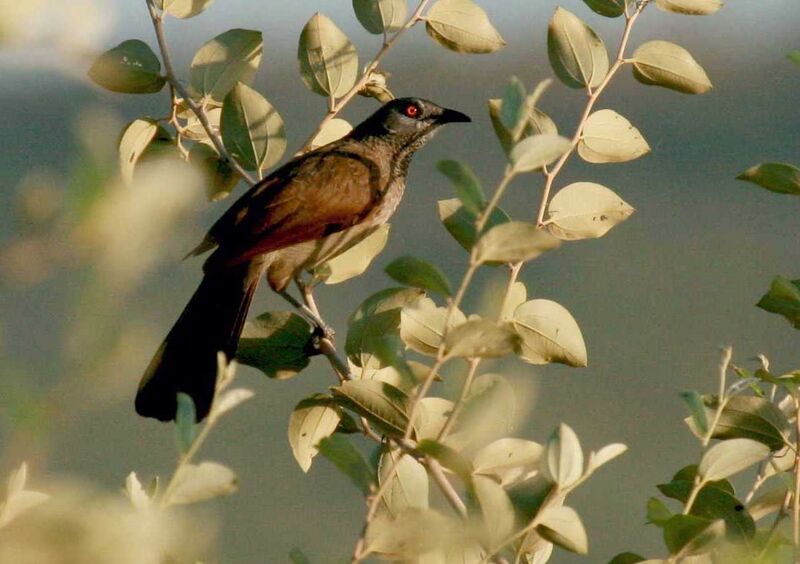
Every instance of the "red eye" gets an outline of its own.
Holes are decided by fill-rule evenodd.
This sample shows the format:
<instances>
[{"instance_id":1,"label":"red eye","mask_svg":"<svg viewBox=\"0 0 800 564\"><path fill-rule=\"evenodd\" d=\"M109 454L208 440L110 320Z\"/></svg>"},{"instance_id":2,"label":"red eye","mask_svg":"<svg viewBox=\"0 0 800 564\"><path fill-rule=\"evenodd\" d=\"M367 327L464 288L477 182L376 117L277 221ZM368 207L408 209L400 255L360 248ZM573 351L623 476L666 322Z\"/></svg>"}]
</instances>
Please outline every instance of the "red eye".
<instances>
[{"instance_id":1,"label":"red eye","mask_svg":"<svg viewBox=\"0 0 800 564\"><path fill-rule=\"evenodd\" d=\"M405 109L404 111L406 116L411 117L409 118L414 118L418 117L420 110L418 106L413 104L409 104Z\"/></svg>"}]
</instances>

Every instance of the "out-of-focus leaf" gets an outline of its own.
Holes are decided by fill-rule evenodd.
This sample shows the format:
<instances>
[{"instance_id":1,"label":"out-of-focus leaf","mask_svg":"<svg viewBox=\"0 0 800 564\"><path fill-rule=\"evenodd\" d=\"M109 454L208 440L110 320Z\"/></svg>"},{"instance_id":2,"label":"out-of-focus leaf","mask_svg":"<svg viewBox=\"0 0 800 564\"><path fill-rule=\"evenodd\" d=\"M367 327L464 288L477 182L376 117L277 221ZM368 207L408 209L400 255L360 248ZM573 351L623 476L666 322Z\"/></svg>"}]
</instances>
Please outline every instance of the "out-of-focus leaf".
<instances>
[{"instance_id":1,"label":"out-of-focus leaf","mask_svg":"<svg viewBox=\"0 0 800 564\"><path fill-rule=\"evenodd\" d=\"M453 294L449 281L440 269L428 261L412 256L403 256L392 261L385 269L386 273L397 282L430 291L447 297Z\"/></svg>"},{"instance_id":2,"label":"out-of-focus leaf","mask_svg":"<svg viewBox=\"0 0 800 564\"><path fill-rule=\"evenodd\" d=\"M474 475L473 480L474 492L480 506L483 519L483 523L489 542L489 546L497 546L505 540L513 533L515 524L515 516L512 504L503 487L490 478L482 475Z\"/></svg>"},{"instance_id":3,"label":"out-of-focus leaf","mask_svg":"<svg viewBox=\"0 0 800 564\"><path fill-rule=\"evenodd\" d=\"M679 393L681 397L687 405L690 411L692 419L700 434L704 436L708 430L708 423L706 415L706 409L702 399L699 393L693 390L690 390Z\"/></svg>"},{"instance_id":4,"label":"out-of-focus leaf","mask_svg":"<svg viewBox=\"0 0 800 564\"><path fill-rule=\"evenodd\" d=\"M768 190L778 193L787 194L800 195L800 169L790 164L782 163L768 163L759 164L752 167L737 176L737 179L751 182Z\"/></svg>"},{"instance_id":5,"label":"out-of-focus leaf","mask_svg":"<svg viewBox=\"0 0 800 564\"><path fill-rule=\"evenodd\" d=\"M125 482L125 493L131 503L135 508L140 510L148 508L151 504L151 500L142 486L135 472L130 472Z\"/></svg>"},{"instance_id":6,"label":"out-of-focus leaf","mask_svg":"<svg viewBox=\"0 0 800 564\"><path fill-rule=\"evenodd\" d=\"M222 160L214 148L204 143L194 143L189 150L189 162L197 166L206 179L207 193L209 201L218 201L226 198L239 182L239 176L226 161Z\"/></svg>"},{"instance_id":7,"label":"out-of-focus leaf","mask_svg":"<svg viewBox=\"0 0 800 564\"><path fill-rule=\"evenodd\" d=\"M271 104L255 90L239 81L225 97L220 123L223 142L230 153L246 170L267 170L279 161L286 149L286 135L282 118Z\"/></svg>"},{"instance_id":8,"label":"out-of-focus leaf","mask_svg":"<svg viewBox=\"0 0 800 564\"><path fill-rule=\"evenodd\" d=\"M468 211L458 198L443 200L438 201L438 210L440 218L447 230L464 249L470 250L477 239L477 233L475 225L478 216ZM494 208L484 228L484 232L496 226L511 221L508 216L501 208Z\"/></svg>"},{"instance_id":9,"label":"out-of-focus leaf","mask_svg":"<svg viewBox=\"0 0 800 564\"><path fill-rule=\"evenodd\" d=\"M334 434L321 440L318 444L318 449L321 454L330 461L352 481L361 491L365 496L370 493L372 485L376 482L374 472L359 451L355 448L347 437L339 434Z\"/></svg>"},{"instance_id":10,"label":"out-of-focus leaf","mask_svg":"<svg viewBox=\"0 0 800 564\"><path fill-rule=\"evenodd\" d=\"M725 521L727 534L730 539L739 541L750 539L755 535L756 529L754 521L748 511L740 501L730 492L713 484L707 484L699 490L689 514L710 519L721 519ZM661 484L656 487L667 497L686 503L693 488L693 481L687 480L674 480L667 484Z\"/></svg>"},{"instance_id":11,"label":"out-of-focus leaf","mask_svg":"<svg viewBox=\"0 0 800 564\"><path fill-rule=\"evenodd\" d=\"M665 11L689 15L709 15L714 13L720 9L723 5L722 0L656 0L656 6Z\"/></svg>"},{"instance_id":12,"label":"out-of-focus leaf","mask_svg":"<svg viewBox=\"0 0 800 564\"><path fill-rule=\"evenodd\" d=\"M187 452L195 438L196 430L196 413L194 401L190 396L181 392L177 392L177 408L175 420L175 424L176 440L179 452L183 454Z\"/></svg>"},{"instance_id":13,"label":"out-of-focus leaf","mask_svg":"<svg viewBox=\"0 0 800 564\"><path fill-rule=\"evenodd\" d=\"M551 65L557 77L567 86L573 88L596 87L600 85L607 75L609 67L608 55L603 41L586 23L569 11L559 7L550 22L548 29L548 53Z\"/></svg>"},{"instance_id":14,"label":"out-of-focus leaf","mask_svg":"<svg viewBox=\"0 0 800 564\"><path fill-rule=\"evenodd\" d=\"M625 0L584 0L584 3L595 12L606 17L614 18L623 15L625 11Z\"/></svg>"},{"instance_id":15,"label":"out-of-focus leaf","mask_svg":"<svg viewBox=\"0 0 800 564\"><path fill-rule=\"evenodd\" d=\"M510 433L516 420L517 405L517 392L503 375L488 373L475 378L456 420L453 433L448 436L447 444L460 448L465 447L479 448Z\"/></svg>"},{"instance_id":16,"label":"out-of-focus leaf","mask_svg":"<svg viewBox=\"0 0 800 564\"><path fill-rule=\"evenodd\" d=\"M772 489L757 496L749 503L747 509L753 520L757 521L770 514L779 511L783 506L786 499L786 494L787 490L785 486Z\"/></svg>"},{"instance_id":17,"label":"out-of-focus leaf","mask_svg":"<svg viewBox=\"0 0 800 564\"><path fill-rule=\"evenodd\" d=\"M517 281L511 287L504 305L503 309L500 313L499 318L504 321L508 321L512 319L514 311L521 305L527 301L527 288L523 282Z\"/></svg>"},{"instance_id":18,"label":"out-of-focus leaf","mask_svg":"<svg viewBox=\"0 0 800 564\"><path fill-rule=\"evenodd\" d=\"M380 226L359 242L315 269L315 276L324 280L329 285L343 282L359 275L366 271L370 264L382 251L387 243L391 226L387 223Z\"/></svg>"},{"instance_id":19,"label":"out-of-focus leaf","mask_svg":"<svg viewBox=\"0 0 800 564\"><path fill-rule=\"evenodd\" d=\"M673 514L669 509L659 498L652 497L648 500L647 507L647 511L646 515L648 523L650 523L660 527L663 527Z\"/></svg>"},{"instance_id":20,"label":"out-of-focus leaf","mask_svg":"<svg viewBox=\"0 0 800 564\"><path fill-rule=\"evenodd\" d=\"M213 403L213 412L215 417L218 417L231 410L255 395L252 390L245 388L234 388L220 393Z\"/></svg>"},{"instance_id":21,"label":"out-of-focus leaf","mask_svg":"<svg viewBox=\"0 0 800 564\"><path fill-rule=\"evenodd\" d=\"M604 109L593 113L588 117L582 132L580 141L577 148L579 155L588 162L595 163L605 163L626 162L637 158L649 152L650 147L641 134L627 119L612 110Z\"/></svg>"},{"instance_id":22,"label":"out-of-focus leaf","mask_svg":"<svg viewBox=\"0 0 800 564\"><path fill-rule=\"evenodd\" d=\"M190 83L192 88L198 95L221 103L238 82L249 85L252 81L261 60L263 48L262 34L258 31L242 29L231 29L206 42L196 53L191 63L190 74Z\"/></svg>"},{"instance_id":23,"label":"out-of-focus leaf","mask_svg":"<svg viewBox=\"0 0 800 564\"><path fill-rule=\"evenodd\" d=\"M163 87L166 81L165 77L160 74L161 70L160 61L147 44L139 40L127 40L110 50L104 53L93 63L88 72L88 76L97 84L111 91L125 93L150 93L159 92Z\"/></svg>"},{"instance_id":24,"label":"out-of-focus leaf","mask_svg":"<svg viewBox=\"0 0 800 564\"><path fill-rule=\"evenodd\" d=\"M712 438L720 439L747 438L758 441L766 445L773 451L778 451L784 447L784 436L787 432L789 423L783 412L767 399L751 396L740 395L729 398L714 428ZM706 396L702 398L706 408L705 417L708 422L712 420L719 404L717 396ZM694 433L699 437L705 436L697 427L693 419L689 418L687 422Z\"/></svg>"},{"instance_id":25,"label":"out-of-focus leaf","mask_svg":"<svg viewBox=\"0 0 800 564\"><path fill-rule=\"evenodd\" d=\"M381 484L387 480L392 480L383 497L384 505L391 515L395 516L409 508L427 509L429 505L428 495L429 491L428 476L424 466L410 456L405 456L397 449L390 449L384 446L378 467L378 477ZM390 471L394 466L394 470L390 475Z\"/></svg>"},{"instance_id":26,"label":"out-of-focus leaf","mask_svg":"<svg viewBox=\"0 0 800 564\"><path fill-rule=\"evenodd\" d=\"M685 555L691 554L699 551L724 535L725 527L723 520L712 520L691 515L673 515L664 526L664 541L671 554L676 554L680 552Z\"/></svg>"},{"instance_id":27,"label":"out-of-focus leaf","mask_svg":"<svg viewBox=\"0 0 800 564\"><path fill-rule=\"evenodd\" d=\"M558 135L552 134L541 134L528 137L517 143L511 151L509 156L514 172L518 173L532 171L540 168L551 163L559 158L571 148L571 141Z\"/></svg>"},{"instance_id":28,"label":"out-of-focus leaf","mask_svg":"<svg viewBox=\"0 0 800 564\"><path fill-rule=\"evenodd\" d=\"M31 490L26 490L25 486L27 482L27 463L23 462L18 469L12 471L9 475L5 501L0 506L0 528L5 526L23 513L48 500L49 496L43 493Z\"/></svg>"},{"instance_id":29,"label":"out-of-focus leaf","mask_svg":"<svg viewBox=\"0 0 800 564\"><path fill-rule=\"evenodd\" d=\"M453 410L454 405L452 401L437 397L425 397L420 401L421 407L419 413L415 421L416 435L418 440L431 439L436 439L439 435L451 414Z\"/></svg>"},{"instance_id":30,"label":"out-of-focus leaf","mask_svg":"<svg viewBox=\"0 0 800 564\"><path fill-rule=\"evenodd\" d=\"M543 537L554 544L571 552L582 554L588 554L588 537L579 516L575 510L566 506L548 507L539 519L536 531Z\"/></svg>"},{"instance_id":31,"label":"out-of-focus leaf","mask_svg":"<svg viewBox=\"0 0 800 564\"><path fill-rule=\"evenodd\" d=\"M199 14L208 8L212 4L214 0L156 0L156 5L161 7L163 11L177 18L184 19L190 18Z\"/></svg>"},{"instance_id":32,"label":"out-of-focus leaf","mask_svg":"<svg viewBox=\"0 0 800 564\"><path fill-rule=\"evenodd\" d=\"M309 356L316 353L313 346L313 340L308 323L299 315L289 312L266 312L252 321L247 322L244 327L237 351L237 359L240 363L257 368L270 378L285 379L293 377L309 364Z\"/></svg>"},{"instance_id":33,"label":"out-of-focus leaf","mask_svg":"<svg viewBox=\"0 0 800 564\"><path fill-rule=\"evenodd\" d=\"M179 473L168 501L171 504L185 504L194 503L234 493L238 487L238 479L235 473L227 467L219 463L206 461L198 464L184 464Z\"/></svg>"},{"instance_id":34,"label":"out-of-focus leaf","mask_svg":"<svg viewBox=\"0 0 800 564\"><path fill-rule=\"evenodd\" d=\"M446 330L444 322L449 321L448 329L466 322L466 317L460 310L456 309L447 321L447 307L437 307L431 298L423 297L413 302L406 304L401 312L400 337L409 348L427 356L435 356L440 346Z\"/></svg>"},{"instance_id":35,"label":"out-of-focus leaf","mask_svg":"<svg viewBox=\"0 0 800 564\"><path fill-rule=\"evenodd\" d=\"M751 439L741 438L736 438L723 441L710 448L704 455L698 468L698 473L704 481L719 480L735 474L765 459L769 453L769 447L760 442Z\"/></svg>"},{"instance_id":36,"label":"out-of-focus leaf","mask_svg":"<svg viewBox=\"0 0 800 564\"><path fill-rule=\"evenodd\" d=\"M786 318L792 325L795 329L800 329L800 279L796 280L790 280L781 276L777 276L772 281L769 292L762 297L756 305L760 308L771 313L776 313Z\"/></svg>"},{"instance_id":37,"label":"out-of-focus leaf","mask_svg":"<svg viewBox=\"0 0 800 564\"><path fill-rule=\"evenodd\" d=\"M701 94L710 90L712 85L708 77L703 69L687 50L673 43L660 40L655 40L643 44L635 50L632 56L634 78L643 84L660 86L688 94Z\"/></svg>"},{"instance_id":38,"label":"out-of-focus leaf","mask_svg":"<svg viewBox=\"0 0 800 564\"><path fill-rule=\"evenodd\" d=\"M535 135L558 135L557 126L549 116L537 108L534 103L537 92L536 90L528 96L525 102L527 117L519 138L525 138ZM501 119L503 104L503 99L490 99L488 103L490 119L494 130L504 151L508 156L515 145L514 132L506 128ZM549 79L540 83L536 89L540 89L549 85Z\"/></svg>"},{"instance_id":39,"label":"out-of-focus leaf","mask_svg":"<svg viewBox=\"0 0 800 564\"><path fill-rule=\"evenodd\" d=\"M353 0L353 8L358 20L367 31L373 34L380 34L396 31L402 27L406 21L408 5L406 0Z\"/></svg>"},{"instance_id":40,"label":"out-of-focus leaf","mask_svg":"<svg viewBox=\"0 0 800 564\"><path fill-rule=\"evenodd\" d=\"M500 484L504 486L526 478L536 472L544 449L541 445L535 442L522 439L510 438L502 438L489 444L476 453L473 459L474 473L489 476L499 480Z\"/></svg>"},{"instance_id":41,"label":"out-of-focus leaf","mask_svg":"<svg viewBox=\"0 0 800 564\"><path fill-rule=\"evenodd\" d=\"M326 145L343 137L351 132L353 128L346 120L339 118L334 118L327 122L319 133L315 136L310 145L312 149Z\"/></svg>"},{"instance_id":42,"label":"out-of-focus leaf","mask_svg":"<svg viewBox=\"0 0 800 564\"><path fill-rule=\"evenodd\" d=\"M388 558L394 559L401 555L415 562L425 563L424 556L438 550L446 550L458 544L460 525L432 509L408 508L393 519L389 514L380 515L370 523L366 533L365 549L367 553L376 553L384 555Z\"/></svg>"},{"instance_id":43,"label":"out-of-focus leaf","mask_svg":"<svg viewBox=\"0 0 800 564\"><path fill-rule=\"evenodd\" d=\"M568 487L577 481L582 476L584 458L579 439L573 430L567 425L563 423L553 432L546 445L540 463L540 469L545 477L561 488Z\"/></svg>"},{"instance_id":44,"label":"out-of-focus leaf","mask_svg":"<svg viewBox=\"0 0 800 564\"><path fill-rule=\"evenodd\" d=\"M480 238L475 249L475 260L481 263L496 261L501 262L514 263L528 261L536 258L545 252L557 248L561 241L532 224L516 221L511 221L493 227Z\"/></svg>"},{"instance_id":45,"label":"out-of-focus leaf","mask_svg":"<svg viewBox=\"0 0 800 564\"><path fill-rule=\"evenodd\" d=\"M445 356L450 357L487 358L501 357L514 352L518 346L519 338L513 327L507 323L500 324L486 319L473 319L452 328L447 334L445 341Z\"/></svg>"},{"instance_id":46,"label":"out-of-focus leaf","mask_svg":"<svg viewBox=\"0 0 800 564\"><path fill-rule=\"evenodd\" d=\"M292 412L289 422L288 433L289 442L294 456L303 471L307 473L311 466L313 458L318 452L317 444L323 439L333 434L341 419L341 410L331 397L324 394L316 394L299 402Z\"/></svg>"},{"instance_id":47,"label":"out-of-focus leaf","mask_svg":"<svg viewBox=\"0 0 800 564\"><path fill-rule=\"evenodd\" d=\"M383 382L372 380L349 380L337 387L332 388L332 391L341 404L364 416L377 425L388 432L402 435L405 431L408 421L409 397L402 390Z\"/></svg>"},{"instance_id":48,"label":"out-of-focus leaf","mask_svg":"<svg viewBox=\"0 0 800 564\"><path fill-rule=\"evenodd\" d=\"M599 468L627 451L628 447L621 443L612 443L601 448L597 451L591 451L590 453L586 472L590 474Z\"/></svg>"},{"instance_id":49,"label":"out-of-focus leaf","mask_svg":"<svg viewBox=\"0 0 800 564\"><path fill-rule=\"evenodd\" d=\"M800 50L792 50L787 54L787 58L794 63L800 65Z\"/></svg>"},{"instance_id":50,"label":"out-of-focus leaf","mask_svg":"<svg viewBox=\"0 0 800 564\"><path fill-rule=\"evenodd\" d=\"M425 13L426 31L438 43L451 50L462 53L491 53L504 47L506 42L491 23L485 11L471 0L437 0Z\"/></svg>"},{"instance_id":51,"label":"out-of-focus leaf","mask_svg":"<svg viewBox=\"0 0 800 564\"><path fill-rule=\"evenodd\" d=\"M515 310L512 321L521 338L521 359L532 364L546 364L552 362L563 363L571 366L582 367L587 365L587 356L585 344L579 326L572 316L563 306L550 300L536 299L524 303Z\"/></svg>"},{"instance_id":52,"label":"out-of-focus leaf","mask_svg":"<svg viewBox=\"0 0 800 564\"><path fill-rule=\"evenodd\" d=\"M358 57L356 49L347 36L326 16L318 12L306 23L301 33L298 46L298 55L301 77L308 88L321 95L337 98L343 96L355 83L358 72Z\"/></svg>"},{"instance_id":53,"label":"out-of-focus leaf","mask_svg":"<svg viewBox=\"0 0 800 564\"><path fill-rule=\"evenodd\" d=\"M547 230L555 237L564 240L574 240L601 237L613 227L624 221L634 213L635 209L607 187L591 182L576 182L565 187L555 194L548 206Z\"/></svg>"},{"instance_id":54,"label":"out-of-focus leaf","mask_svg":"<svg viewBox=\"0 0 800 564\"><path fill-rule=\"evenodd\" d=\"M524 86L515 75L506 88L501 102L499 119L505 129L512 132L516 131L521 121L526 115L526 103L527 94Z\"/></svg>"},{"instance_id":55,"label":"out-of-focus leaf","mask_svg":"<svg viewBox=\"0 0 800 564\"><path fill-rule=\"evenodd\" d=\"M137 119L126 126L119 144L119 161L120 173L124 181L128 184L132 183L135 168L140 159L155 138L169 138L169 134L153 119Z\"/></svg>"},{"instance_id":56,"label":"out-of-focus leaf","mask_svg":"<svg viewBox=\"0 0 800 564\"><path fill-rule=\"evenodd\" d=\"M311 562L301 549L293 547L289 554L289 558L292 564L311 564Z\"/></svg>"},{"instance_id":57,"label":"out-of-focus leaf","mask_svg":"<svg viewBox=\"0 0 800 564\"><path fill-rule=\"evenodd\" d=\"M455 189L457 196L468 212L477 215L483 210L486 204L486 199L480 182L470 167L465 164L458 161L450 160L442 160L437 163L437 169L451 180Z\"/></svg>"},{"instance_id":58,"label":"out-of-focus leaf","mask_svg":"<svg viewBox=\"0 0 800 564\"><path fill-rule=\"evenodd\" d=\"M646 558L638 554L630 552L624 552L616 555L610 560L608 564L637 564L646 561Z\"/></svg>"},{"instance_id":59,"label":"out-of-focus leaf","mask_svg":"<svg viewBox=\"0 0 800 564\"><path fill-rule=\"evenodd\" d=\"M446 445L430 439L424 439L418 443L417 447L419 451L435 459L444 467L457 475L469 490L473 489L472 467L468 461L456 450Z\"/></svg>"}]
</instances>

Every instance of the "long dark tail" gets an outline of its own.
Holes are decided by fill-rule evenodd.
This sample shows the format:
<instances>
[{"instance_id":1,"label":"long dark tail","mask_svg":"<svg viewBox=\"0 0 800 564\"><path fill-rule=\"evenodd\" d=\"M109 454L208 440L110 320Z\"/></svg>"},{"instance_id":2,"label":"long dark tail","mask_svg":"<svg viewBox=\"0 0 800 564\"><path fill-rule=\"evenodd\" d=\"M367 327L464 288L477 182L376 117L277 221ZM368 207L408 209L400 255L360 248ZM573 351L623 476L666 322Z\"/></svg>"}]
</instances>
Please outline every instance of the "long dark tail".
<instances>
[{"instance_id":1,"label":"long dark tail","mask_svg":"<svg viewBox=\"0 0 800 564\"><path fill-rule=\"evenodd\" d=\"M217 353L222 350L229 360L234 357L249 307L263 271L262 261L258 260L206 273L199 287L152 359L143 376L136 396L135 407L138 414L166 421L175 419L177 405L177 392L183 392L193 398L198 422L208 414L214 394L217 374Z\"/></svg>"}]
</instances>

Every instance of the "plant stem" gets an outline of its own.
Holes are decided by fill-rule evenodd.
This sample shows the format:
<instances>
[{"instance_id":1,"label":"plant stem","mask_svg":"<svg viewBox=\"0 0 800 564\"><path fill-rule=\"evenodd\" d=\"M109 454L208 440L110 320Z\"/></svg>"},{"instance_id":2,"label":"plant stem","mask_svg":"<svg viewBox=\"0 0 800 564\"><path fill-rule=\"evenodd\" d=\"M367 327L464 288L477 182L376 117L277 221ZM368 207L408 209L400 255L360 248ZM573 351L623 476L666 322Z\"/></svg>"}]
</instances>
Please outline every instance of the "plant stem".
<instances>
[{"instance_id":1,"label":"plant stem","mask_svg":"<svg viewBox=\"0 0 800 564\"><path fill-rule=\"evenodd\" d=\"M449 415L436 440L441 443L450 432L455 422L463 407L464 402L468 394L470 389L479 365L481 361L479 358L469 359L469 367L458 399L455 403Z\"/></svg>"},{"instance_id":2,"label":"plant stem","mask_svg":"<svg viewBox=\"0 0 800 564\"><path fill-rule=\"evenodd\" d=\"M580 140L587 120L595 104L614 76L625 62L625 53L633 25L648 2L641 2L630 16L626 15L626 25L619 46L616 59L601 83L596 89L590 90L586 105L571 141L571 146L545 174L545 184L537 217L537 225L541 227L544 225L544 218L554 180L577 147Z\"/></svg>"},{"instance_id":3,"label":"plant stem","mask_svg":"<svg viewBox=\"0 0 800 564\"><path fill-rule=\"evenodd\" d=\"M425 457L424 462L430 472L431 476L437 484L447 500L453 508L462 518L466 518L468 515L466 506L445 475L443 470L438 461L430 457Z\"/></svg>"}]
</instances>

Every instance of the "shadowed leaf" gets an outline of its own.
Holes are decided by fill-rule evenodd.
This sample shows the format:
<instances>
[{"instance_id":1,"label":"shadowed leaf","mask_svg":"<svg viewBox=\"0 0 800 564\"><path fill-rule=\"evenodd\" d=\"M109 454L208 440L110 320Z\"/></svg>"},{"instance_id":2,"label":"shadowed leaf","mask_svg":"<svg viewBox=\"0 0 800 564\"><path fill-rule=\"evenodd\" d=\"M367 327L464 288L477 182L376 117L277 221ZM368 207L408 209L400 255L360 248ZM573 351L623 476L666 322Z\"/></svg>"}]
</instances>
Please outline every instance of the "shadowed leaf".
<instances>
[{"instance_id":1,"label":"shadowed leaf","mask_svg":"<svg viewBox=\"0 0 800 564\"><path fill-rule=\"evenodd\" d=\"M353 0L353 8L358 20L367 31L373 34L379 34L396 31L402 27L407 17L407 13L408 9L407 0Z\"/></svg>"},{"instance_id":2,"label":"shadowed leaf","mask_svg":"<svg viewBox=\"0 0 800 564\"><path fill-rule=\"evenodd\" d=\"M365 496L369 494L372 486L375 482L375 476L372 470L362 455L352 444L348 438L339 434L334 434L321 440L318 444L319 452L331 462L357 486Z\"/></svg>"},{"instance_id":3,"label":"shadowed leaf","mask_svg":"<svg viewBox=\"0 0 800 564\"><path fill-rule=\"evenodd\" d=\"M239 344L236 357L239 362L259 369L270 378L285 379L293 377L308 365L310 355L315 354L311 332L308 323L298 315L290 312L266 312L254 320L246 323Z\"/></svg>"},{"instance_id":4,"label":"shadowed leaf","mask_svg":"<svg viewBox=\"0 0 800 564\"><path fill-rule=\"evenodd\" d=\"M441 270L430 262L411 256L403 256L392 261L385 269L386 273L393 279L399 283L427 290L447 297L453 294L449 281Z\"/></svg>"},{"instance_id":5,"label":"shadowed leaf","mask_svg":"<svg viewBox=\"0 0 800 564\"><path fill-rule=\"evenodd\" d=\"M167 80L160 74L161 70L160 61L147 44L139 40L127 40L110 50L102 54L92 65L88 72L88 76L97 84L111 91L123 93L150 93L159 92Z\"/></svg>"},{"instance_id":6,"label":"shadowed leaf","mask_svg":"<svg viewBox=\"0 0 800 564\"><path fill-rule=\"evenodd\" d=\"M279 161L286 149L286 137L283 120L275 109L261 94L239 81L230 91L225 98L220 121L221 133L225 146L234 158L247 170L256 170L263 171L273 166Z\"/></svg>"}]
</instances>

